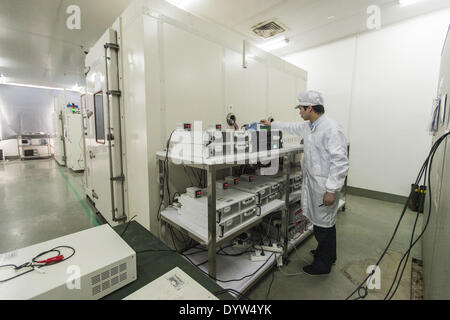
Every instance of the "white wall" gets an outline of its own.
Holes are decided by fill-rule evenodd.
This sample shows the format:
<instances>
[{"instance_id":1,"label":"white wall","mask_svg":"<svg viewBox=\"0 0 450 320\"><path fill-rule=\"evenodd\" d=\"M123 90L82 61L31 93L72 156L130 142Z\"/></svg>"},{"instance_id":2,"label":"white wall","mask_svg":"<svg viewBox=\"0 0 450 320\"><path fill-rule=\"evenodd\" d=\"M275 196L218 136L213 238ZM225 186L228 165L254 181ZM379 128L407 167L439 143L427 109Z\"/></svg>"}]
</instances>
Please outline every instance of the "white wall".
<instances>
[{"instance_id":1,"label":"white wall","mask_svg":"<svg viewBox=\"0 0 450 320\"><path fill-rule=\"evenodd\" d=\"M435 96L438 81L441 52L450 21L450 9L423 16L367 33L285 57L286 60L308 71L308 88L324 92L326 110L329 115L337 120L345 129L351 144L349 182L349 186L399 195L408 196L410 184L414 181L431 145L431 138L426 131L430 117L432 100Z\"/></svg>"},{"instance_id":2,"label":"white wall","mask_svg":"<svg viewBox=\"0 0 450 320\"><path fill-rule=\"evenodd\" d=\"M0 83L0 139L7 139L18 134L28 132L40 132L51 133L53 130L53 124L51 118L51 114L53 111L53 97L57 92L52 90L2 85Z\"/></svg>"}]
</instances>

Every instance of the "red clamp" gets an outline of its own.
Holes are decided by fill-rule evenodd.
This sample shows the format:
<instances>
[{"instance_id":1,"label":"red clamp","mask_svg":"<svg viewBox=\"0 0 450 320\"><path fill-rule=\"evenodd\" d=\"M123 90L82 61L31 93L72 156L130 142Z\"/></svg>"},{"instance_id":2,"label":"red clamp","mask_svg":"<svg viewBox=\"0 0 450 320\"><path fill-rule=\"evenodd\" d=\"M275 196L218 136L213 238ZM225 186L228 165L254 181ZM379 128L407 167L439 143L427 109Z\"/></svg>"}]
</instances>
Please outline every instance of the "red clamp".
<instances>
[{"instance_id":1,"label":"red clamp","mask_svg":"<svg viewBox=\"0 0 450 320\"><path fill-rule=\"evenodd\" d=\"M62 256L64 255L59 255L42 261L37 261L37 263L48 264L62 261L64 257Z\"/></svg>"}]
</instances>

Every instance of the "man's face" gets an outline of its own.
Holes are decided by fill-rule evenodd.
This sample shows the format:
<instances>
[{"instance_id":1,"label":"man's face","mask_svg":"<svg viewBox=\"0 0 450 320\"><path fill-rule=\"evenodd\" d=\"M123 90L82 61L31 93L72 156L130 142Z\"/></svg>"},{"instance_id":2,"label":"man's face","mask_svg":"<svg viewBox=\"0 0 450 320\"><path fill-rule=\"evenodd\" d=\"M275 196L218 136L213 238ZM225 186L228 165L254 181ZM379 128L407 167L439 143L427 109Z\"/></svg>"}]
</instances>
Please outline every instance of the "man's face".
<instances>
[{"instance_id":1,"label":"man's face","mask_svg":"<svg viewBox=\"0 0 450 320\"><path fill-rule=\"evenodd\" d=\"M309 107L306 107L306 109L302 106L299 107L300 116L306 121L310 120L311 109L313 108Z\"/></svg>"}]
</instances>

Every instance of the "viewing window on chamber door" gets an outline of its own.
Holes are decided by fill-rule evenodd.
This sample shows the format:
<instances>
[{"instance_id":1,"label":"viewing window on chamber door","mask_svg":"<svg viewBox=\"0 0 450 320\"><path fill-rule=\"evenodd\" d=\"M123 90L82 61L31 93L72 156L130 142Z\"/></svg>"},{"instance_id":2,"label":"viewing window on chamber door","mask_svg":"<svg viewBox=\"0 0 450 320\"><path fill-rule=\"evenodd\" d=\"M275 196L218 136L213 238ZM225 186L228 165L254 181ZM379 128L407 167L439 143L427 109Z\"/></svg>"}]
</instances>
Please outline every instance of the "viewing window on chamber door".
<instances>
[{"instance_id":1,"label":"viewing window on chamber door","mask_svg":"<svg viewBox=\"0 0 450 320\"><path fill-rule=\"evenodd\" d=\"M105 136L104 117L103 96L103 92L101 91L99 92L94 94L94 102L95 120L95 124L96 140L98 143L105 144Z\"/></svg>"}]
</instances>

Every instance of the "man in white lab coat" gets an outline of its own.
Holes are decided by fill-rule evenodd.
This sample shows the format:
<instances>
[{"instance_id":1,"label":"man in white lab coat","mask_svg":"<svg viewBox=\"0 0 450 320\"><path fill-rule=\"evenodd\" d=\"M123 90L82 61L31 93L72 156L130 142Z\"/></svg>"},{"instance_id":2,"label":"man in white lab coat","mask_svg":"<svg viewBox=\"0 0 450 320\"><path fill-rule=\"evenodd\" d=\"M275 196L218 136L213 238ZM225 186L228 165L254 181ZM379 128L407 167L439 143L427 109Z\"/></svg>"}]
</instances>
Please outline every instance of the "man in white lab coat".
<instances>
[{"instance_id":1,"label":"man in white lab coat","mask_svg":"<svg viewBox=\"0 0 450 320\"><path fill-rule=\"evenodd\" d=\"M322 94L315 91L305 91L298 96L299 104L296 108L305 122L290 123L272 122L261 120L263 124L271 126L275 129L281 129L284 133L300 136L304 141L304 156L302 162L303 177L302 196L302 204L304 215L314 224L314 234L318 244L317 249L310 252L314 255L314 262L310 265L303 268L304 272L311 275L324 275L330 273L332 265L336 260L336 230L335 226L339 202L339 193L344 184L348 169L347 142L342 127L333 120L326 116Z\"/></svg>"}]
</instances>

